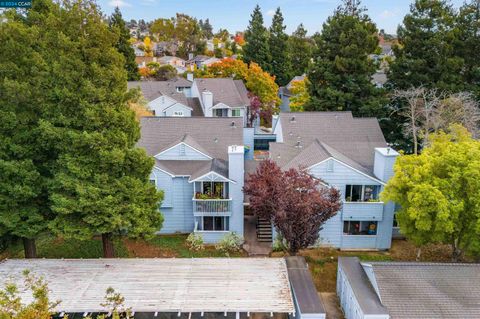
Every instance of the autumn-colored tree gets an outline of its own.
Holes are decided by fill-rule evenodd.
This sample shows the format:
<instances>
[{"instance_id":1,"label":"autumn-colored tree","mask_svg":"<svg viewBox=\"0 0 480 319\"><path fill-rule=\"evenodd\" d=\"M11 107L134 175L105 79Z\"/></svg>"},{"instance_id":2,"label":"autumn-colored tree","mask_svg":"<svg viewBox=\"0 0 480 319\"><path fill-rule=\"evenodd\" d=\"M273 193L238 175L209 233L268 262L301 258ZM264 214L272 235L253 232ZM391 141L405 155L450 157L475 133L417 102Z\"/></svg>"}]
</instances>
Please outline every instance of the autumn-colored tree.
<instances>
[{"instance_id":1,"label":"autumn-colored tree","mask_svg":"<svg viewBox=\"0 0 480 319\"><path fill-rule=\"evenodd\" d=\"M248 97L249 95L250 104L249 108L247 110L247 126L249 127L253 127L253 124L256 119L260 114L262 105L262 103L259 98L259 97L250 92L249 91Z\"/></svg>"},{"instance_id":2,"label":"autumn-colored tree","mask_svg":"<svg viewBox=\"0 0 480 319\"><path fill-rule=\"evenodd\" d=\"M291 112L304 112L304 105L308 104L310 100L310 96L308 90L308 79L304 78L303 80L297 80L292 82L290 90L292 94L290 98L290 103L289 105Z\"/></svg>"},{"instance_id":3,"label":"autumn-colored tree","mask_svg":"<svg viewBox=\"0 0 480 319\"><path fill-rule=\"evenodd\" d=\"M250 206L253 212L258 216L272 221L273 225L286 241L290 254L294 255L300 250L315 244L319 238L319 233L324 223L338 212L341 207L339 191L334 188L324 187L319 180L310 176L306 170L300 169L290 169L284 172L274 161L268 160L261 163L255 173L250 175L245 183L244 192L250 199Z\"/></svg>"},{"instance_id":4,"label":"autumn-colored tree","mask_svg":"<svg viewBox=\"0 0 480 319\"><path fill-rule=\"evenodd\" d=\"M143 45L145 54L145 56L149 57L153 57L153 45L151 40L149 36L145 37Z\"/></svg>"},{"instance_id":5,"label":"autumn-colored tree","mask_svg":"<svg viewBox=\"0 0 480 319\"><path fill-rule=\"evenodd\" d=\"M265 123L269 123L272 114L277 111L280 100L278 97L278 87L273 76L266 72L257 64L253 62L249 65L244 62L243 61L231 58L226 58L209 66L204 70L195 70L195 77L230 77L243 80L247 89L256 96L258 97L262 104L261 109L262 118Z\"/></svg>"},{"instance_id":6,"label":"autumn-colored tree","mask_svg":"<svg viewBox=\"0 0 480 319\"><path fill-rule=\"evenodd\" d=\"M394 168L394 176L387 184L384 191L381 195L382 201L391 201L399 204L400 210L396 213L401 232L419 248L428 243L442 243L452 245L452 260L457 262L466 252L480 257L480 142L472 138L470 133L464 128L458 124L450 127L450 133L441 132L430 135L430 145L424 149L420 155L405 155L398 158Z\"/></svg>"}]
</instances>

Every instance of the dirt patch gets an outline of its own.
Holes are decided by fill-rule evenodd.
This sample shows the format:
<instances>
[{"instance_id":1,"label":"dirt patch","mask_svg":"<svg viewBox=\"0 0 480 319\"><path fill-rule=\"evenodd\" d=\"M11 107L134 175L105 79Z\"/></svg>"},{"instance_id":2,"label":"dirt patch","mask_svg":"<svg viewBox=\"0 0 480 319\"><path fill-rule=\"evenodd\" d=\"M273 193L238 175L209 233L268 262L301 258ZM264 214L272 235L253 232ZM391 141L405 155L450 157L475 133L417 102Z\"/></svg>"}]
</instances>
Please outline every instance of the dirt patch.
<instances>
[{"instance_id":1,"label":"dirt patch","mask_svg":"<svg viewBox=\"0 0 480 319\"><path fill-rule=\"evenodd\" d=\"M420 261L427 262L451 262L451 256L452 250L449 245L439 244L429 244L422 247L422 251ZM390 252L393 259L397 261L416 261L416 249L414 245L406 240L395 240L392 245Z\"/></svg>"},{"instance_id":2,"label":"dirt patch","mask_svg":"<svg viewBox=\"0 0 480 319\"><path fill-rule=\"evenodd\" d=\"M325 308L326 314L326 318L329 319L344 319L344 316L340 306L339 300L336 294L334 293L319 293L319 296L322 301Z\"/></svg>"},{"instance_id":3,"label":"dirt patch","mask_svg":"<svg viewBox=\"0 0 480 319\"><path fill-rule=\"evenodd\" d=\"M125 239L124 244L128 251L130 257L137 258L152 258L159 257L170 258L178 256L175 252L170 249L165 249L151 244L143 240L135 240Z\"/></svg>"}]
</instances>

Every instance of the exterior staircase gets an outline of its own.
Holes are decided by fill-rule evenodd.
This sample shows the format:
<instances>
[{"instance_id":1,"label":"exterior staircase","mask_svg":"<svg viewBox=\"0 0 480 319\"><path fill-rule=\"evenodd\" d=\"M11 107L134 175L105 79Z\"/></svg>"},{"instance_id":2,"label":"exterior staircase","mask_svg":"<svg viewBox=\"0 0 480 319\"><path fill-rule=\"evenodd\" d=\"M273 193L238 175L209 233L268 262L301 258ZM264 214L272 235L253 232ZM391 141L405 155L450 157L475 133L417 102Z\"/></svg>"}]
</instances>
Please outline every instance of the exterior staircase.
<instances>
[{"instance_id":1,"label":"exterior staircase","mask_svg":"<svg viewBox=\"0 0 480 319\"><path fill-rule=\"evenodd\" d=\"M260 242L272 242L272 227L270 221L267 220L262 218L258 218L257 223L257 240Z\"/></svg>"}]
</instances>

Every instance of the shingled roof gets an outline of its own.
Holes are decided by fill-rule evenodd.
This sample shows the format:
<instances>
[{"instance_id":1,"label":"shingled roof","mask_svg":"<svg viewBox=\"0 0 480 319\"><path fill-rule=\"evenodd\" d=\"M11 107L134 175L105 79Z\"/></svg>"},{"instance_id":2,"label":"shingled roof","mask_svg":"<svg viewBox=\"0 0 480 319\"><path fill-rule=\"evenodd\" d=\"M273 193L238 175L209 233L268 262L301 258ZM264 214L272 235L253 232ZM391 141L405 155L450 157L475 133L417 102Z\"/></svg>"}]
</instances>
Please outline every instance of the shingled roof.
<instances>
[{"instance_id":1,"label":"shingled roof","mask_svg":"<svg viewBox=\"0 0 480 319\"><path fill-rule=\"evenodd\" d=\"M138 143L138 146L144 148L150 156L154 156L177 143L183 141L187 144L195 148L200 148L202 152L216 159L228 160L228 146L235 145L243 145L243 118L216 118L194 117L143 117L140 122L141 128L141 138Z\"/></svg>"},{"instance_id":2,"label":"shingled roof","mask_svg":"<svg viewBox=\"0 0 480 319\"><path fill-rule=\"evenodd\" d=\"M183 104L186 106L190 106L187 97L181 92L177 92L177 87L191 87L192 83L189 81L180 77L173 78L175 79L164 81L132 81L128 82L128 89L136 88L140 88L146 100L150 102L156 99L161 96L167 96L172 98L178 102Z\"/></svg>"},{"instance_id":3,"label":"shingled roof","mask_svg":"<svg viewBox=\"0 0 480 319\"><path fill-rule=\"evenodd\" d=\"M373 271L380 298L383 304L387 309L392 319L431 318L480 318L480 264L459 264L419 263L372 262Z\"/></svg>"},{"instance_id":4,"label":"shingled roof","mask_svg":"<svg viewBox=\"0 0 480 319\"><path fill-rule=\"evenodd\" d=\"M386 147L387 145L377 120L373 118L354 118L350 112L304 112L300 113L281 113L278 120L282 130L283 143L270 143L270 155L282 168L287 169L293 167L309 167L326 159L332 157L368 175L373 175L374 155L374 149L378 147Z\"/></svg>"},{"instance_id":5,"label":"shingled roof","mask_svg":"<svg viewBox=\"0 0 480 319\"><path fill-rule=\"evenodd\" d=\"M248 91L245 86L241 80L234 80L231 78L198 78L194 80L196 84L200 93L204 91L210 91L213 95L213 104L223 103L231 107L244 107L249 105Z\"/></svg>"}]
</instances>

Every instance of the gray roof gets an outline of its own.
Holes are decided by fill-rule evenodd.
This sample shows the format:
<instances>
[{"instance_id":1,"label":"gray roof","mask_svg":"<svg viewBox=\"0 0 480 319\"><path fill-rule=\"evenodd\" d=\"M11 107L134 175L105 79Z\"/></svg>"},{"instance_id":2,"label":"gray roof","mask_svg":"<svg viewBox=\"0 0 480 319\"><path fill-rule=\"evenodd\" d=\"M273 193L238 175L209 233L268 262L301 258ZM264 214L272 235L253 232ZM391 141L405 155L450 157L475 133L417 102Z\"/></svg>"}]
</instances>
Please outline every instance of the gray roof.
<instances>
[{"instance_id":1,"label":"gray roof","mask_svg":"<svg viewBox=\"0 0 480 319\"><path fill-rule=\"evenodd\" d=\"M161 96L167 96L172 98L178 102L188 106L188 99L183 93L175 91L177 87L191 87L192 83L186 79L179 77L174 78L174 79L166 81L132 81L128 82L128 88L140 88L146 100L150 102L156 99Z\"/></svg>"},{"instance_id":2,"label":"gray roof","mask_svg":"<svg viewBox=\"0 0 480 319\"><path fill-rule=\"evenodd\" d=\"M388 310L392 319L435 318L480 318L480 264L449 264L427 263L398 263L375 262L371 263L382 302Z\"/></svg>"},{"instance_id":3,"label":"gray roof","mask_svg":"<svg viewBox=\"0 0 480 319\"><path fill-rule=\"evenodd\" d=\"M237 81L230 78L198 78L194 80L197 85L199 92L206 91L210 91L213 95L213 104L223 103L231 107L244 107L249 105L248 93L246 88L242 81Z\"/></svg>"},{"instance_id":4,"label":"gray roof","mask_svg":"<svg viewBox=\"0 0 480 319\"><path fill-rule=\"evenodd\" d=\"M283 95L287 96L291 96L293 95L291 91L292 85L294 81L301 81L305 80L306 76L304 75L300 75L302 76L296 76L285 86L283 86L279 88L279 92Z\"/></svg>"},{"instance_id":5,"label":"gray roof","mask_svg":"<svg viewBox=\"0 0 480 319\"><path fill-rule=\"evenodd\" d=\"M228 178L228 164L226 161L218 159L214 159L210 160L191 160L193 161L185 160L155 160L155 166L162 170L167 172L175 176L190 176L190 180L193 180L206 174L213 171L226 178Z\"/></svg>"},{"instance_id":6,"label":"gray roof","mask_svg":"<svg viewBox=\"0 0 480 319\"><path fill-rule=\"evenodd\" d=\"M197 117L143 117L140 122L141 128L141 137L137 146L144 148L150 156L154 156L185 139L187 135L189 140L184 143L196 143L191 147L200 148L210 157L228 161L228 146L235 145L243 145L243 118L219 118Z\"/></svg>"},{"instance_id":7,"label":"gray roof","mask_svg":"<svg viewBox=\"0 0 480 319\"><path fill-rule=\"evenodd\" d=\"M281 124L284 143L270 143L270 156L284 169L292 167L308 167L328 158L332 157L366 174L373 176L374 154L374 149L378 147L386 147L387 145L377 120L373 118L354 118L350 112L303 112L301 113L280 113L279 120Z\"/></svg>"},{"instance_id":8,"label":"gray roof","mask_svg":"<svg viewBox=\"0 0 480 319\"><path fill-rule=\"evenodd\" d=\"M187 98L188 106L193 109L192 110L191 116L203 117L204 115L203 109L202 109L199 98L193 97L195 98Z\"/></svg>"},{"instance_id":9,"label":"gray roof","mask_svg":"<svg viewBox=\"0 0 480 319\"><path fill-rule=\"evenodd\" d=\"M287 257L286 261L290 282L295 298L302 315L313 314L325 314L325 308L320 300L307 264L304 258L299 256Z\"/></svg>"},{"instance_id":10,"label":"gray roof","mask_svg":"<svg viewBox=\"0 0 480 319\"><path fill-rule=\"evenodd\" d=\"M377 315L388 314L387 309L382 304L357 257L338 257L338 267L342 269L346 276L359 305L365 315Z\"/></svg>"}]
</instances>

